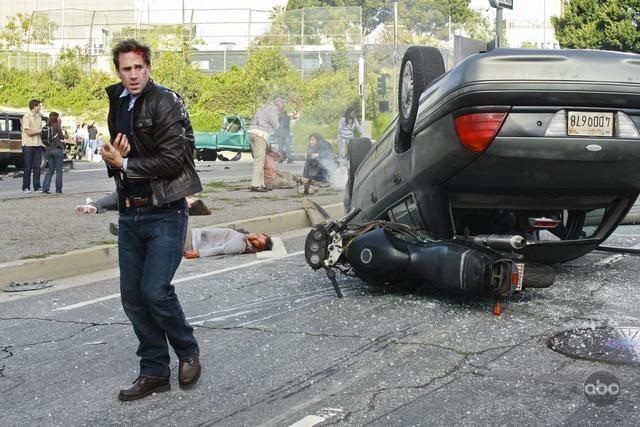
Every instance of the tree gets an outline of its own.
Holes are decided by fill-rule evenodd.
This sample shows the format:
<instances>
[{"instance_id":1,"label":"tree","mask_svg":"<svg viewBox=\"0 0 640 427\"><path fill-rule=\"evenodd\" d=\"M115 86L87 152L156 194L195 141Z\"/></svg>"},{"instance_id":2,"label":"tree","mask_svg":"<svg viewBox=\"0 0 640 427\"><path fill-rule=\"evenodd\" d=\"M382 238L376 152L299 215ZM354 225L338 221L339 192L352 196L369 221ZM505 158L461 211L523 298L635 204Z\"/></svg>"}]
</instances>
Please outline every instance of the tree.
<instances>
[{"instance_id":1,"label":"tree","mask_svg":"<svg viewBox=\"0 0 640 427\"><path fill-rule=\"evenodd\" d=\"M599 49L640 53L640 0L571 0L565 7L564 13L559 17L552 17L551 21L554 27L556 37L562 48Z\"/></svg>"},{"instance_id":2,"label":"tree","mask_svg":"<svg viewBox=\"0 0 640 427\"><path fill-rule=\"evenodd\" d=\"M30 40L34 43L47 44L52 44L54 39L53 33L58 29L58 24L55 22L50 20L46 12L34 12L31 16Z\"/></svg>"},{"instance_id":3,"label":"tree","mask_svg":"<svg viewBox=\"0 0 640 427\"><path fill-rule=\"evenodd\" d=\"M417 35L436 36L440 38L447 38L449 27L449 18L451 18L454 30L463 32L470 37L485 39L489 38L488 24L480 13L469 8L470 0L403 0L398 3L399 22L409 30ZM362 10L363 29L365 34L369 33L379 25L392 19L393 7L392 2L381 0L288 0L287 11L295 10L306 7L360 6Z\"/></svg>"},{"instance_id":4,"label":"tree","mask_svg":"<svg viewBox=\"0 0 640 427\"><path fill-rule=\"evenodd\" d=\"M442 40L448 38L450 32L462 32L470 37L484 39L488 39L488 23L478 12L469 8L470 0L451 0L447 1L435 0L404 0L398 4L398 13L400 22L416 35L425 36L432 36ZM451 21L451 28L448 27Z\"/></svg>"},{"instance_id":5,"label":"tree","mask_svg":"<svg viewBox=\"0 0 640 427\"><path fill-rule=\"evenodd\" d=\"M4 40L5 44L9 47L14 47L21 48L27 41L30 23L31 21L30 16L19 12L14 16L10 17L4 29L0 35L0 39Z\"/></svg>"},{"instance_id":6,"label":"tree","mask_svg":"<svg viewBox=\"0 0 640 427\"><path fill-rule=\"evenodd\" d=\"M10 17L2 32L0 34L0 39L9 47L15 47L20 48L26 43L32 43L51 44L54 38L53 34L58 27L58 24L50 20L46 14L34 12L32 15L18 13L14 16Z\"/></svg>"},{"instance_id":7,"label":"tree","mask_svg":"<svg viewBox=\"0 0 640 427\"><path fill-rule=\"evenodd\" d=\"M358 6L362 8L363 32L367 34L374 30L380 23L384 22L391 16L392 10L391 2L383 0L289 0L286 8L287 12L304 8L321 7L349 7Z\"/></svg>"},{"instance_id":8,"label":"tree","mask_svg":"<svg viewBox=\"0 0 640 427\"><path fill-rule=\"evenodd\" d=\"M160 52L167 51L182 52L184 57L188 57L191 51L194 46L205 44L202 39L193 38L194 29L186 25L158 25L150 27L140 28L129 26L123 28L118 32L114 33L112 40L113 44L125 39L132 38L142 41L150 46L153 52L159 55Z\"/></svg>"}]
</instances>

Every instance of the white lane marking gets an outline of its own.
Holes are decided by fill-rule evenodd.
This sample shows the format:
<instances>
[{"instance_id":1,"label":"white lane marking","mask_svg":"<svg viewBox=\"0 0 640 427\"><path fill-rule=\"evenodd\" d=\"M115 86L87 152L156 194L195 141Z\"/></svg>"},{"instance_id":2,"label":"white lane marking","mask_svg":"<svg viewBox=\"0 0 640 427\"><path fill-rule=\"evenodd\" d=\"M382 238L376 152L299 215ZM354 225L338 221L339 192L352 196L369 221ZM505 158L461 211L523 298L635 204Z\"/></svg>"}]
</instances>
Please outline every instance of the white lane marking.
<instances>
[{"instance_id":1,"label":"white lane marking","mask_svg":"<svg viewBox=\"0 0 640 427\"><path fill-rule=\"evenodd\" d=\"M278 259L282 259L290 257L299 255L304 253L304 251L298 251L293 253L285 255L279 258L268 258L266 259L253 261L248 263L236 266L229 267L224 269L213 271L208 273L204 273L179 279L173 281L172 284L176 284L192 280L219 274L260 264L273 261Z\"/></svg>"},{"instance_id":2,"label":"white lane marking","mask_svg":"<svg viewBox=\"0 0 640 427\"><path fill-rule=\"evenodd\" d=\"M270 251L266 251L258 252L256 255L257 258L261 259L282 257L288 254L283 242L280 238L272 238L273 246Z\"/></svg>"},{"instance_id":3,"label":"white lane marking","mask_svg":"<svg viewBox=\"0 0 640 427\"><path fill-rule=\"evenodd\" d=\"M116 293L118 294L114 294L102 297L87 301L75 304L54 309L53 311L60 311L58 310L66 311L85 306L93 304L99 302L119 297L121 293Z\"/></svg>"},{"instance_id":4,"label":"white lane marking","mask_svg":"<svg viewBox=\"0 0 640 427\"><path fill-rule=\"evenodd\" d=\"M320 423L334 416L343 411L342 409L336 408L324 408L319 411L317 415L310 415L306 416L300 420L289 426L291 427L310 427Z\"/></svg>"},{"instance_id":5,"label":"white lane marking","mask_svg":"<svg viewBox=\"0 0 640 427\"><path fill-rule=\"evenodd\" d=\"M200 274L179 279L172 281L172 284L177 284L201 278L215 275L248 267L276 260L299 255L304 253L304 251L298 251L293 253L285 255L279 258L268 258L266 259L253 261L248 263ZM120 293L113 294L87 301L82 302L75 304L54 309L53 311L57 311L61 310L66 311L103 301L119 297Z\"/></svg>"}]
</instances>

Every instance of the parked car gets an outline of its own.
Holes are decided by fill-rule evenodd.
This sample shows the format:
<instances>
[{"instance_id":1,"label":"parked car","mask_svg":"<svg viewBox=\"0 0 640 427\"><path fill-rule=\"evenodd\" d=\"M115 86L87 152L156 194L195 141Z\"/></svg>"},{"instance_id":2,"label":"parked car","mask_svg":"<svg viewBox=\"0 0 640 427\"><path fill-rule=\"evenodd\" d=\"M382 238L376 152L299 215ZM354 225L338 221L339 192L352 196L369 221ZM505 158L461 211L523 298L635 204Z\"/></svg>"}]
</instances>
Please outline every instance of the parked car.
<instances>
[{"instance_id":1,"label":"parked car","mask_svg":"<svg viewBox=\"0 0 640 427\"><path fill-rule=\"evenodd\" d=\"M379 219L408 224L428 231L438 238L447 239L463 236L490 241L489 235L521 236L527 243L512 251L533 262L552 263L567 261L592 251L611 234L632 206L640 191L640 55L604 51L574 50L499 49L472 55L446 73L440 52L436 48L412 46L407 50L402 61L399 85L399 114L374 145L363 139L351 140L349 155L349 180L346 191L345 205L363 210L355 220L362 222Z\"/></svg>"},{"instance_id":2,"label":"parked car","mask_svg":"<svg viewBox=\"0 0 640 427\"><path fill-rule=\"evenodd\" d=\"M5 170L8 166L13 164L17 168L22 168L23 164L23 160L21 136L21 119L24 113L18 113L0 112L0 170Z\"/></svg>"},{"instance_id":3,"label":"parked car","mask_svg":"<svg viewBox=\"0 0 640 427\"><path fill-rule=\"evenodd\" d=\"M247 131L247 124L249 119L241 116L233 115L223 117L220 130L217 132L194 132L196 151L196 159L214 161L217 159L224 160L239 160L242 152L251 152L251 146ZM220 152L222 151L230 151L236 154L232 158L226 158Z\"/></svg>"}]
</instances>

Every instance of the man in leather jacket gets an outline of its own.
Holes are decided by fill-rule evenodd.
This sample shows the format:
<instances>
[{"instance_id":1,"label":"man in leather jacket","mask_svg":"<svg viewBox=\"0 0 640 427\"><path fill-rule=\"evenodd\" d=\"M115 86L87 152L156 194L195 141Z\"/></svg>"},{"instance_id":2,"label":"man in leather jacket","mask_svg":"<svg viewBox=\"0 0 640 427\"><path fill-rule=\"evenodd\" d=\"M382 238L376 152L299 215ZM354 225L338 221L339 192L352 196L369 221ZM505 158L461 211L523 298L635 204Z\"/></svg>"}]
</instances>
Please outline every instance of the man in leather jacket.
<instances>
[{"instance_id":1,"label":"man in leather jacket","mask_svg":"<svg viewBox=\"0 0 640 427\"><path fill-rule=\"evenodd\" d=\"M151 66L151 49L133 39L121 41L113 50L113 60L120 83L106 88L110 103L108 122L111 140L103 145L102 156L108 167L109 176L114 177L117 185L119 216L118 238L121 298L124 310L131 322L139 341L137 355L141 357L139 377L128 387L120 391L119 400L135 400L152 394L170 389L170 358L167 341L171 344L179 360L179 387L191 387L199 378L201 370L198 344L193 334L193 328L188 324L171 282L182 258L187 229L188 213L185 197L203 190L192 157L194 145L192 128L182 99L174 92L157 84L150 78Z\"/></svg>"}]
</instances>

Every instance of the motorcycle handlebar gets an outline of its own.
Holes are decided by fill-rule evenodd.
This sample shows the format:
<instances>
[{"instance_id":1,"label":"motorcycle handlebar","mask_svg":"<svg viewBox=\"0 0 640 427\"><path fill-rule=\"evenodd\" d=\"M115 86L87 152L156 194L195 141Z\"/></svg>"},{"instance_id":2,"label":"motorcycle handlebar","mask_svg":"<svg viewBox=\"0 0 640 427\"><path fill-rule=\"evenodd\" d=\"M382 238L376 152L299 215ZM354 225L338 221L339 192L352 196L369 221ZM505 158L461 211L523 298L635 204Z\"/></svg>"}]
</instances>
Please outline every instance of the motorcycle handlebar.
<instances>
[{"instance_id":1,"label":"motorcycle handlebar","mask_svg":"<svg viewBox=\"0 0 640 427\"><path fill-rule=\"evenodd\" d=\"M344 217L340 220L337 222L339 223L341 227L346 225L350 222L361 212L361 208L354 208Z\"/></svg>"}]
</instances>

